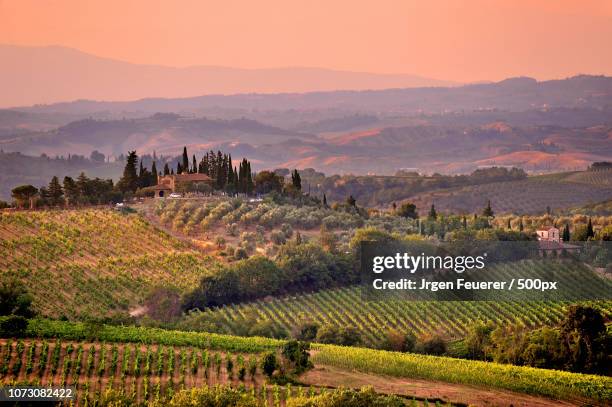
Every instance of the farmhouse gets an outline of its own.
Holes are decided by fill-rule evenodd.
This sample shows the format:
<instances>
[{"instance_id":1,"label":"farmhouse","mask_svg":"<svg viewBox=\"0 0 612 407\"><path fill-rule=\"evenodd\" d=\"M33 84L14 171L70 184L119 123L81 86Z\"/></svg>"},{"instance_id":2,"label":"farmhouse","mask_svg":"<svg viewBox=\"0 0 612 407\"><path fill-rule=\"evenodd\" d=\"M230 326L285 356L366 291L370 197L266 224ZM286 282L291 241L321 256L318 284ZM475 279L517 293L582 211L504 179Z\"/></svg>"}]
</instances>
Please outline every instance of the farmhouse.
<instances>
[{"instance_id":1,"label":"farmhouse","mask_svg":"<svg viewBox=\"0 0 612 407\"><path fill-rule=\"evenodd\" d=\"M539 229L536 232L539 245L540 254L552 254L559 255L564 252L569 253L579 253L581 248L580 246L568 244L562 241L559 229L553 226Z\"/></svg>"},{"instance_id":2,"label":"farmhouse","mask_svg":"<svg viewBox=\"0 0 612 407\"><path fill-rule=\"evenodd\" d=\"M155 197L162 198L174 192L183 192L187 190L196 190L197 185L200 184L212 185L212 180L208 175L199 173L189 174L184 173L182 174L174 174L159 177L157 185L153 189L155 192Z\"/></svg>"},{"instance_id":3,"label":"farmhouse","mask_svg":"<svg viewBox=\"0 0 612 407\"><path fill-rule=\"evenodd\" d=\"M561 242L561 237L559 229L553 226L545 228L536 230L538 241L549 242Z\"/></svg>"}]
</instances>

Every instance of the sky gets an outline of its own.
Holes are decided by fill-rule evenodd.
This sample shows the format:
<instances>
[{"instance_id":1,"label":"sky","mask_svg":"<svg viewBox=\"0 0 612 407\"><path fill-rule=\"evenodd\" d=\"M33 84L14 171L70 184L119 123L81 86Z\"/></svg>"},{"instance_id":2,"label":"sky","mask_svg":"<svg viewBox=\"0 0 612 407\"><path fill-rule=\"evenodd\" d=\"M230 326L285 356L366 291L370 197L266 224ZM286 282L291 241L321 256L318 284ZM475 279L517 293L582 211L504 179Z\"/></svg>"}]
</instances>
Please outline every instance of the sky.
<instances>
[{"instance_id":1,"label":"sky","mask_svg":"<svg viewBox=\"0 0 612 407\"><path fill-rule=\"evenodd\" d=\"M96 55L134 63L173 66L211 65L244 68L260 68L304 66L377 73L403 73L459 82L495 80L516 76L530 76L540 79L561 78L581 73L612 75L612 0L445 0L414 1L410 0L222 0L177 0L173 1L139 0L0 0L0 43L31 46L60 45L74 48Z\"/></svg>"}]
</instances>

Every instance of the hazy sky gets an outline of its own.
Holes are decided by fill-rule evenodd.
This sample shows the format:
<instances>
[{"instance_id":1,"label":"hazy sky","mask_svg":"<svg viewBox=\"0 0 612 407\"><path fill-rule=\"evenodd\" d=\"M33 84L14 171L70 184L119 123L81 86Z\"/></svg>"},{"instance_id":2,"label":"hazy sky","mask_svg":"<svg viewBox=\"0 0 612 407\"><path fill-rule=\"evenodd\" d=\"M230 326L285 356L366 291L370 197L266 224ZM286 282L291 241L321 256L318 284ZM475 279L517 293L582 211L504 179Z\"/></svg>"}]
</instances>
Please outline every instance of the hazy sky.
<instances>
[{"instance_id":1,"label":"hazy sky","mask_svg":"<svg viewBox=\"0 0 612 407\"><path fill-rule=\"evenodd\" d=\"M409 73L435 78L459 81L495 80L511 76L526 75L541 79L565 77L579 73L612 74L612 0L565 0L446 0L299 0L183 0L167 1L145 0L57 0L0 0L0 43L23 45L64 45L97 55L137 63L178 66L199 65L219 65L245 68L307 66L382 73Z\"/></svg>"}]
</instances>

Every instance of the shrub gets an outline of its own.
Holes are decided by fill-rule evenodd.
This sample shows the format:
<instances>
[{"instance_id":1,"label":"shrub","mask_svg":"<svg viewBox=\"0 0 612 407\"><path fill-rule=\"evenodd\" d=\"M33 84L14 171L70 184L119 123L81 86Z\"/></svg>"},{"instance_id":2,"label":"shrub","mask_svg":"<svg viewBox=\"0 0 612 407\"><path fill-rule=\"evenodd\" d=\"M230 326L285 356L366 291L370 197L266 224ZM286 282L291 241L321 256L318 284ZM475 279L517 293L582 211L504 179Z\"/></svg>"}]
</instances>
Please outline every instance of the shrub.
<instances>
[{"instance_id":1,"label":"shrub","mask_svg":"<svg viewBox=\"0 0 612 407\"><path fill-rule=\"evenodd\" d=\"M275 231L270 234L270 238L273 243L277 245L281 245L285 243L286 241L286 237L284 233L280 231Z\"/></svg>"},{"instance_id":2,"label":"shrub","mask_svg":"<svg viewBox=\"0 0 612 407\"><path fill-rule=\"evenodd\" d=\"M271 377L278 366L277 359L275 353L271 352L267 352L264 356L261 363L261 367L264 374L270 378Z\"/></svg>"},{"instance_id":3,"label":"shrub","mask_svg":"<svg viewBox=\"0 0 612 407\"><path fill-rule=\"evenodd\" d=\"M24 337L28 326L28 320L22 316L16 315L11 315L7 316L0 317L0 336L5 337Z\"/></svg>"},{"instance_id":4,"label":"shrub","mask_svg":"<svg viewBox=\"0 0 612 407\"><path fill-rule=\"evenodd\" d=\"M305 321L296 327L293 332L293 338L304 341L312 341L316 339L319 328L319 326L317 323L310 321Z\"/></svg>"},{"instance_id":5,"label":"shrub","mask_svg":"<svg viewBox=\"0 0 612 407\"><path fill-rule=\"evenodd\" d=\"M416 342L416 336L411 332L405 333L395 329L391 329L387 332L385 340L382 345L383 349L400 352L411 352L414 350Z\"/></svg>"},{"instance_id":6,"label":"shrub","mask_svg":"<svg viewBox=\"0 0 612 407\"><path fill-rule=\"evenodd\" d=\"M416 348L418 352L431 355L442 355L446 353L447 349L447 345L445 341L441 336L437 335L433 335L424 338L418 342Z\"/></svg>"},{"instance_id":7,"label":"shrub","mask_svg":"<svg viewBox=\"0 0 612 407\"><path fill-rule=\"evenodd\" d=\"M365 406L386 407L402 407L406 405L402 399L396 396L391 396L376 394L372 388L364 388L359 391L339 389L332 392L327 392L310 398L300 397L290 399L286 402L287 407L361 407Z\"/></svg>"},{"instance_id":8,"label":"shrub","mask_svg":"<svg viewBox=\"0 0 612 407\"><path fill-rule=\"evenodd\" d=\"M245 249L241 247L237 247L234 251L234 259L237 260L241 260L246 259L248 258L248 254L246 250Z\"/></svg>"}]
</instances>

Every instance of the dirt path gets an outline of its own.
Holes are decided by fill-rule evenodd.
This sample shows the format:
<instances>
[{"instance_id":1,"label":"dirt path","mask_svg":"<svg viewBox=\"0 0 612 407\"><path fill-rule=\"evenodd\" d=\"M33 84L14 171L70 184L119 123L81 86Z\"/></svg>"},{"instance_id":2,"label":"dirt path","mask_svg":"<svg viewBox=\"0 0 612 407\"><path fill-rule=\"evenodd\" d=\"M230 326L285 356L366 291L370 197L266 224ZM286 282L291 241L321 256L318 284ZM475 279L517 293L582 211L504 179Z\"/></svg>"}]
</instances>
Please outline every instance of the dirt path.
<instances>
[{"instance_id":1,"label":"dirt path","mask_svg":"<svg viewBox=\"0 0 612 407\"><path fill-rule=\"evenodd\" d=\"M406 379L368 374L364 373L347 371L325 365L319 365L299 378L301 382L309 385L354 388L358 389L364 386L372 386L377 392L409 396L431 400L440 399L446 402L461 403L466 405L483 406L543 407L564 406L576 406L580 405L557 400L553 400L506 391L475 387L464 385L414 379Z\"/></svg>"}]
</instances>

